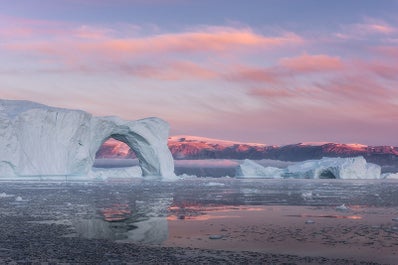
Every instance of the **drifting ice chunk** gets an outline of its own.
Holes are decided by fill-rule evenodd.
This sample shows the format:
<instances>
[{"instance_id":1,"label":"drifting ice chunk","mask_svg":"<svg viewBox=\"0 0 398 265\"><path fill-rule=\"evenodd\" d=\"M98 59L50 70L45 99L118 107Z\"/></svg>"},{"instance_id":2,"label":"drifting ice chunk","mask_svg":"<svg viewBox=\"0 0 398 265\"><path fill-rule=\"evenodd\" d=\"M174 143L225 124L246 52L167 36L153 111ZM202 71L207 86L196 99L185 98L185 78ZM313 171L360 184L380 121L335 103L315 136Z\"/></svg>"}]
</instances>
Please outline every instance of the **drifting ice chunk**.
<instances>
[{"instance_id":1,"label":"drifting ice chunk","mask_svg":"<svg viewBox=\"0 0 398 265\"><path fill-rule=\"evenodd\" d=\"M343 205L338 206L335 208L337 212L338 211L345 212L349 211L349 206L348 208L345 204L341 204Z\"/></svg>"},{"instance_id":2,"label":"drifting ice chunk","mask_svg":"<svg viewBox=\"0 0 398 265\"><path fill-rule=\"evenodd\" d=\"M301 197L305 200L312 200L313 198L313 194L310 190L309 192L303 192L301 195Z\"/></svg>"},{"instance_id":3,"label":"drifting ice chunk","mask_svg":"<svg viewBox=\"0 0 398 265\"><path fill-rule=\"evenodd\" d=\"M283 170L279 168L271 167L264 167L248 159L245 159L243 163L238 166L236 170L236 176L242 178L247 178L245 177L254 178L281 178L281 174L283 173Z\"/></svg>"}]
</instances>

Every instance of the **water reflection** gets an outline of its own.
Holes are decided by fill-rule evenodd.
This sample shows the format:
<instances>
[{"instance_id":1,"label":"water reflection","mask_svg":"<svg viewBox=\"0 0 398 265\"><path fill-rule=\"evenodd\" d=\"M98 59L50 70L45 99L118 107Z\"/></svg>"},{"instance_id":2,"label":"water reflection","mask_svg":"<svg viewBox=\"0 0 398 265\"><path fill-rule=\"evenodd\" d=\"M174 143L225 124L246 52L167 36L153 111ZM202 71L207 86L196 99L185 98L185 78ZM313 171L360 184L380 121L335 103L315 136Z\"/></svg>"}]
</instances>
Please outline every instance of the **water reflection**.
<instances>
[{"instance_id":1,"label":"water reflection","mask_svg":"<svg viewBox=\"0 0 398 265\"><path fill-rule=\"evenodd\" d=\"M98 209L97 214L88 218L76 218L72 219L71 223L76 232L75 235L77 236L89 238L98 238L132 242L150 244L159 244L168 238L168 229L167 216L159 215L159 207L153 208L147 208L145 212L139 211L138 209L132 210L130 208L127 204L114 204L110 207ZM167 200L162 199L158 201L158 205L163 205L164 209L167 209L168 205L166 204Z\"/></svg>"},{"instance_id":2,"label":"water reflection","mask_svg":"<svg viewBox=\"0 0 398 265\"><path fill-rule=\"evenodd\" d=\"M304 214L300 214L298 215L288 215L286 216L292 217L296 217L313 218L329 218L342 219L346 219L359 220L363 218L362 216L356 215L326 215L322 214L318 215Z\"/></svg>"},{"instance_id":3,"label":"water reflection","mask_svg":"<svg viewBox=\"0 0 398 265\"><path fill-rule=\"evenodd\" d=\"M342 182L312 181L274 181L220 180L209 183L204 180L187 180L175 183L145 182L134 185L119 192L119 185L103 187L99 193L95 187L88 197L87 207L79 210L80 212L73 215L71 223L75 230L75 235L90 238L101 238L147 244L170 244L180 237L190 238L194 233L199 240L206 241L211 233L218 233L229 225L231 231L241 231L244 226L253 226L263 227L265 231L275 231L276 235L285 233L283 229L303 225L310 218L316 221L315 227L324 225L339 226L346 221L358 221L362 230L364 224L369 223L383 227L387 224L380 221L380 215L369 216L366 211L371 207L377 206L385 201L385 197L392 197L391 193L384 193L380 192L386 187L372 185L368 192L365 187L370 187L369 183L345 182L343 187ZM223 240L235 240L233 232L225 233ZM338 211L335 207L346 203L349 207L347 211ZM371 193L375 191L383 195L375 196ZM274 226L281 226L278 231ZM270 235L271 240L276 236ZM396 201L389 201L390 205ZM212 230L216 226L219 230ZM314 239L319 234L314 234Z\"/></svg>"}]
</instances>

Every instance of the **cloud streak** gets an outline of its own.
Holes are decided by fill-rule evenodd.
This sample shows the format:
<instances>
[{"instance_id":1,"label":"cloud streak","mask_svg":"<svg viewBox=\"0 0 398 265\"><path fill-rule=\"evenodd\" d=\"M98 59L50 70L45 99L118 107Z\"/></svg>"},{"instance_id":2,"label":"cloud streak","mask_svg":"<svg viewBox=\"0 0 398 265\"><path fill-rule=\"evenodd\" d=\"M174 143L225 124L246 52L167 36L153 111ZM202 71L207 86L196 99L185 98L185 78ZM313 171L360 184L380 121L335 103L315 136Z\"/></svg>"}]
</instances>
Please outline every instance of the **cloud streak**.
<instances>
[{"instance_id":1,"label":"cloud streak","mask_svg":"<svg viewBox=\"0 0 398 265\"><path fill-rule=\"evenodd\" d=\"M203 53L210 52L219 53L235 51L241 49L250 49L254 48L265 49L287 45L297 45L305 41L298 35L290 32L286 32L276 36L267 36L256 33L251 28L245 28L237 29L229 27L203 27L199 29L174 33L149 34L145 36L130 36L129 32L121 32L108 28L100 28L84 25L76 27L71 26L60 28L60 23L47 22L43 21L32 21L16 19L14 24L12 18L6 18L7 23L18 25L14 27L4 27L0 28L0 35L7 37L5 46L3 44L3 49L20 52L24 51L33 52L44 53L49 50L62 55L68 49L72 49L83 54L98 54L103 53L109 55L120 55L133 57L141 55L172 53ZM23 41L12 39L21 36L30 37L35 36L31 39L28 38Z\"/></svg>"},{"instance_id":2,"label":"cloud streak","mask_svg":"<svg viewBox=\"0 0 398 265\"><path fill-rule=\"evenodd\" d=\"M329 71L342 70L343 69L343 65L340 58L326 55L323 54L313 55L304 54L297 57L291 58L284 58L280 59L279 64L283 67L296 73L301 73L306 74L304 73L321 72Z\"/></svg>"},{"instance_id":3,"label":"cloud streak","mask_svg":"<svg viewBox=\"0 0 398 265\"><path fill-rule=\"evenodd\" d=\"M0 26L0 55L5 63L0 66L0 78L6 79L4 96L11 98L22 98L27 95L36 100L43 98L66 107L73 107L73 103L84 104L95 113L106 114L102 106L111 106L114 114L126 117L142 111L149 115L159 115L172 122L173 132L185 133L193 129L204 132L229 131L232 139L240 139L232 135L249 133L255 139L271 135L275 140L263 141L270 143L288 143L294 131L302 141L332 141L336 135L343 136L336 127L351 133L366 128L366 124L380 128L398 133L398 128L390 121L398 119L398 47L391 41L398 38L397 26L380 20L368 20L341 26L341 32L328 31L322 35L284 30L275 27L267 32L247 26L198 26L194 28L167 31L160 26L150 29L143 25L118 24L96 25L21 19L9 17L0 17L6 26ZM68 91L67 96L60 96L60 91ZM44 87L31 89L30 84ZM284 130L293 132L281 134Z\"/></svg>"}]
</instances>

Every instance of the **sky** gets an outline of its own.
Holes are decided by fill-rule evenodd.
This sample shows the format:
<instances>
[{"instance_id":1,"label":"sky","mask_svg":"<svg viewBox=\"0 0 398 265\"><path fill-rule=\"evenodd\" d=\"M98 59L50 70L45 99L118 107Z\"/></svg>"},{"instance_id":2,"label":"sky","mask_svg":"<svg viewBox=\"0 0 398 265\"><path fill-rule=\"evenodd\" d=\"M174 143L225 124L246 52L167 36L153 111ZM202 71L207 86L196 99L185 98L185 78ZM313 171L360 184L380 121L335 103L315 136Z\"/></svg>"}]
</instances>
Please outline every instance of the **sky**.
<instances>
[{"instance_id":1,"label":"sky","mask_svg":"<svg viewBox=\"0 0 398 265\"><path fill-rule=\"evenodd\" d=\"M183 134L247 142L256 142L275 145L320 141L374 145L398 145L398 15L398 0L358 0L336 1L301 0L53 0L0 0L0 98L29 100L53 106L85 110L97 116L117 116L131 120L155 116L170 122L171 135Z\"/></svg>"}]
</instances>

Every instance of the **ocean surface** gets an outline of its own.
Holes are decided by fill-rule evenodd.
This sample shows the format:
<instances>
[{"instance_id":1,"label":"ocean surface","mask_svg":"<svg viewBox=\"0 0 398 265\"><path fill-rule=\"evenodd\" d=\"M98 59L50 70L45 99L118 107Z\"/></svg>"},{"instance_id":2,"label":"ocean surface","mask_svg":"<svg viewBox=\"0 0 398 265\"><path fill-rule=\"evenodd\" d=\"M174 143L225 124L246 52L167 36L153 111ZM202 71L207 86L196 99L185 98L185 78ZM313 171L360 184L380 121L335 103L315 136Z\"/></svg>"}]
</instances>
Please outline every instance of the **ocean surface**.
<instances>
[{"instance_id":1,"label":"ocean surface","mask_svg":"<svg viewBox=\"0 0 398 265\"><path fill-rule=\"evenodd\" d=\"M147 181L140 179L110 179L106 181L58 181L0 182L0 209L1 217L10 220L21 218L30 224L39 224L54 228L61 227L65 230L62 237L72 237L109 240L117 242L133 242L138 244L171 247L207 248L234 251L248 251L306 256L320 256L328 258L342 258L384 264L398 264L398 180L308 180L286 179L281 180L218 178L188 178L173 182Z\"/></svg>"}]
</instances>

